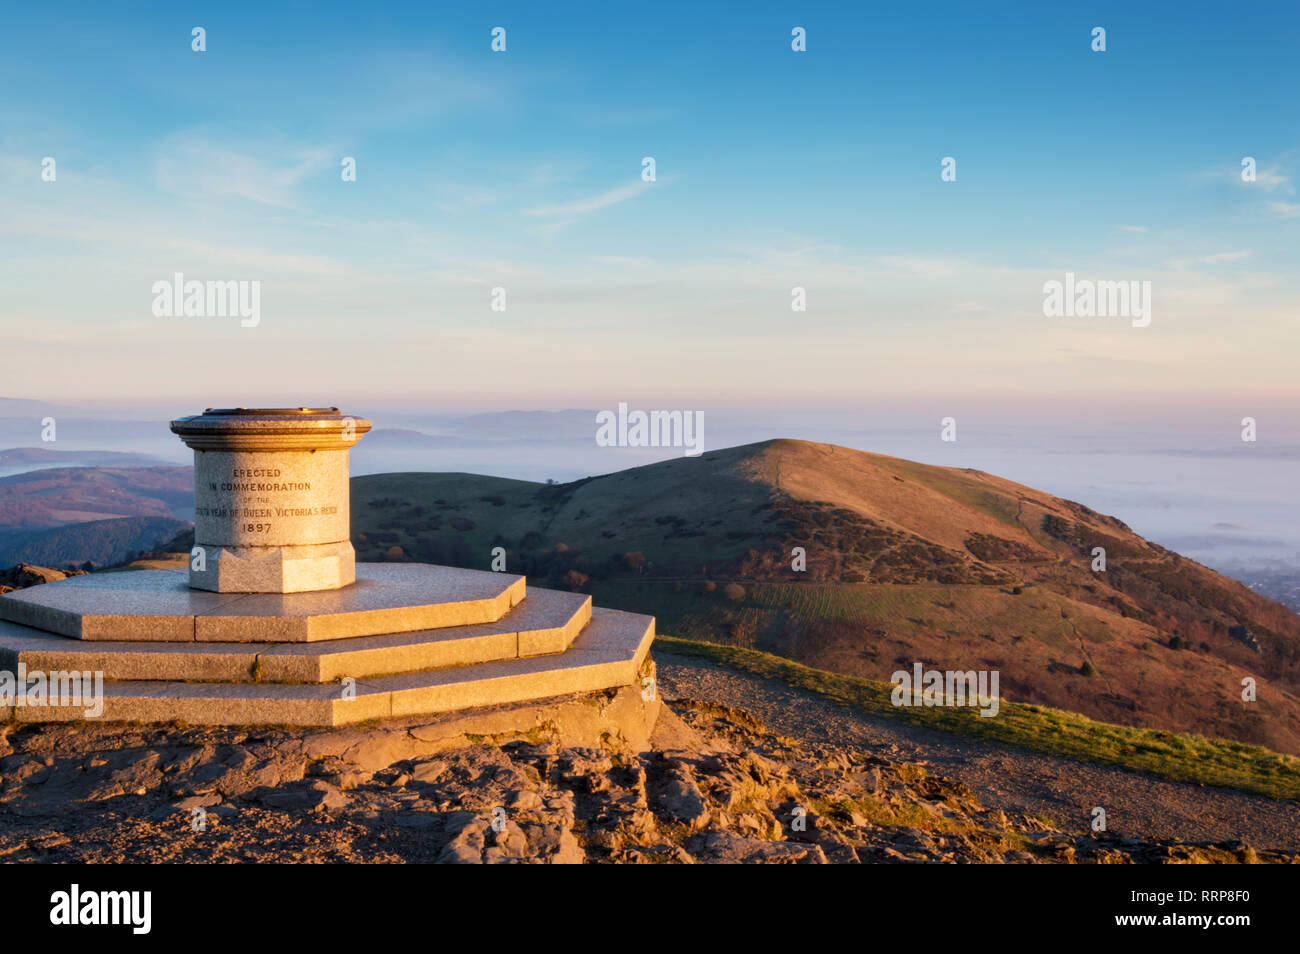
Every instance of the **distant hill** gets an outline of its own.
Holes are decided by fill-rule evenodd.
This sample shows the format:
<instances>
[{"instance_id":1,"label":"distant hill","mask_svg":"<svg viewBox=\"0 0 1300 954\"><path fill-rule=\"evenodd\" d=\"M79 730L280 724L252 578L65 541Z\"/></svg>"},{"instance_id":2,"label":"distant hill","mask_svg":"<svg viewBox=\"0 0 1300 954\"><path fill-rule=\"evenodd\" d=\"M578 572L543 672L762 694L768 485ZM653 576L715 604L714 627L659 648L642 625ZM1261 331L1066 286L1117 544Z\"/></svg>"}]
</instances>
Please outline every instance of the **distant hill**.
<instances>
[{"instance_id":1,"label":"distant hill","mask_svg":"<svg viewBox=\"0 0 1300 954\"><path fill-rule=\"evenodd\" d=\"M66 465L109 467L133 467L166 465L166 461L151 455L94 450L79 451L59 450L42 447L20 447L0 450L0 469L51 467Z\"/></svg>"},{"instance_id":2,"label":"distant hill","mask_svg":"<svg viewBox=\"0 0 1300 954\"><path fill-rule=\"evenodd\" d=\"M507 549L509 571L528 573L536 583L584 588L604 604L658 615L660 632L769 651L826 670L881 680L916 661L937 669L998 669L1007 698L1062 708L1116 723L1202 733L1300 753L1300 616L1242 585L1145 540L1114 517L979 471L930 466L826 444L775 440L640 467L600 477L553 485L465 474L384 474L353 479L353 530L359 558L427 561L486 568L495 545ZM1248 676L1259 681L1259 702L1241 702L1241 681ZM1106 571L1091 570L1095 546L1106 549ZM790 568L795 547L806 552L806 571Z\"/></svg>"},{"instance_id":3,"label":"distant hill","mask_svg":"<svg viewBox=\"0 0 1300 954\"><path fill-rule=\"evenodd\" d=\"M193 514L193 470L188 467L160 466L156 467L67 467L40 469L0 479L0 531L32 530L99 520L141 516L187 519Z\"/></svg>"},{"instance_id":4,"label":"distant hill","mask_svg":"<svg viewBox=\"0 0 1300 954\"><path fill-rule=\"evenodd\" d=\"M0 417L20 416L31 417L57 412L62 410L59 406L40 400L0 397Z\"/></svg>"},{"instance_id":5,"label":"distant hill","mask_svg":"<svg viewBox=\"0 0 1300 954\"><path fill-rule=\"evenodd\" d=\"M189 523L168 517L131 517L118 519L85 522L35 531L11 531L0 535L0 568L22 563L58 568L70 566L80 567L87 563L96 568L119 564L142 554L157 550L159 546L187 530Z\"/></svg>"},{"instance_id":6,"label":"distant hill","mask_svg":"<svg viewBox=\"0 0 1300 954\"><path fill-rule=\"evenodd\" d=\"M416 430L400 428L380 428L370 431L363 446L369 449L383 450L402 449L438 449L457 448L469 446L490 446L500 442L492 440L479 440L457 435L431 435Z\"/></svg>"}]
</instances>

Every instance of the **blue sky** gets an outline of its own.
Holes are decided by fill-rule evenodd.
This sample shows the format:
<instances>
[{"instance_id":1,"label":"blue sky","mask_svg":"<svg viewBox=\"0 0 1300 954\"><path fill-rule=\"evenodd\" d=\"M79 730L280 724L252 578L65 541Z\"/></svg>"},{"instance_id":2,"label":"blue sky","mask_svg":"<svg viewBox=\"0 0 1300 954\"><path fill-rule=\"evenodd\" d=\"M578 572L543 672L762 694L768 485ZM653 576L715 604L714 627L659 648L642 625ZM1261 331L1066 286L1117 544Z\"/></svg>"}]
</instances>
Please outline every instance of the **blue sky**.
<instances>
[{"instance_id":1,"label":"blue sky","mask_svg":"<svg viewBox=\"0 0 1300 954\"><path fill-rule=\"evenodd\" d=\"M132 4L13 8L0 39L0 274L6 343L0 395L150 400L201 391L211 402L398 397L482 407L805 401L844 408L877 393L1046 400L1078 394L1192 396L1294 395L1300 324L1296 261L1300 174L1300 7L1288 4L923 4L910 11L855 4L462 4ZM1041 284L1064 273L1154 283L1153 324L1044 318ZM198 279L261 281L262 323L153 317L150 285L179 271ZM790 312L790 288L807 287L809 312ZM791 27L807 28L808 52L790 51ZM940 182L941 157L957 158L957 182ZM1240 182L1241 157L1256 157L1258 181ZM356 157L357 182L340 181L341 157ZM190 50L191 27L207 29L207 52ZM657 182L640 181L642 156L656 158ZM1107 28L1107 52L1090 50L1092 27ZM507 52L489 50L494 26L507 28ZM507 312L488 309L495 286L507 288ZM57 181L40 181L42 157L56 157Z\"/></svg>"}]
</instances>

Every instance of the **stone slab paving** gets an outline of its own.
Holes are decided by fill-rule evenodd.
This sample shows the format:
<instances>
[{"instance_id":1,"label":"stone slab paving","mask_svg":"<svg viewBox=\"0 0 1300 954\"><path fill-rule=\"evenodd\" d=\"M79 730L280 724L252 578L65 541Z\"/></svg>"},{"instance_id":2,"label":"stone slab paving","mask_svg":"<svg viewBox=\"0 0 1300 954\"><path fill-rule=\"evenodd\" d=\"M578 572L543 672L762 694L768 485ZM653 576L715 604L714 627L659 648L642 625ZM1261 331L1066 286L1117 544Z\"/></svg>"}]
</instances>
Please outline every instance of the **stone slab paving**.
<instances>
[{"instance_id":1,"label":"stone slab paving","mask_svg":"<svg viewBox=\"0 0 1300 954\"><path fill-rule=\"evenodd\" d=\"M443 712L493 703L519 702L554 695L591 692L632 684L654 638L654 617L596 608L590 622L567 652L557 656L542 656L462 668L394 676L369 682L370 690L390 693L393 717Z\"/></svg>"},{"instance_id":2,"label":"stone slab paving","mask_svg":"<svg viewBox=\"0 0 1300 954\"><path fill-rule=\"evenodd\" d=\"M342 589L292 594L221 594L189 589L186 571L160 570L89 574L0 595L0 619L84 640L167 642L307 642L497 622L525 598L527 585L523 576L424 564L359 564L356 583Z\"/></svg>"},{"instance_id":3,"label":"stone slab paving","mask_svg":"<svg viewBox=\"0 0 1300 954\"><path fill-rule=\"evenodd\" d=\"M0 669L16 672L20 662L29 671L101 670L107 680L150 680L226 682L329 682L348 676L362 678L566 651L591 617L591 598L584 594L533 588L526 599L498 622L307 643L284 644L105 641L80 640L0 621Z\"/></svg>"},{"instance_id":4,"label":"stone slab paving","mask_svg":"<svg viewBox=\"0 0 1300 954\"><path fill-rule=\"evenodd\" d=\"M590 595L535 588L499 622L302 644L281 644L267 648L259 655L263 680L327 682L350 675L357 678L453 667L498 660L566 652L593 615Z\"/></svg>"},{"instance_id":5,"label":"stone slab paving","mask_svg":"<svg viewBox=\"0 0 1300 954\"><path fill-rule=\"evenodd\" d=\"M179 569L81 575L0 595L0 619L75 638L162 641L193 641L195 617L241 599L241 594L220 594L189 589L187 572Z\"/></svg>"},{"instance_id":6,"label":"stone slab paving","mask_svg":"<svg viewBox=\"0 0 1300 954\"><path fill-rule=\"evenodd\" d=\"M198 644L191 642L86 641L9 622L0 621L0 670L17 673L21 664L27 672L100 671L107 680L131 680L146 679L224 682L250 679L259 647L253 644Z\"/></svg>"},{"instance_id":7,"label":"stone slab paving","mask_svg":"<svg viewBox=\"0 0 1300 954\"><path fill-rule=\"evenodd\" d=\"M104 682L103 711L94 718L105 721L180 722L192 724L333 726L404 715L433 714L477 707L530 701L632 686L646 661L654 634L654 617L597 608L569 650L559 654L458 666L449 669L357 680L354 697L346 698L341 684L229 683L154 681ZM25 722L78 721L89 717L85 709L74 706L0 706L0 717Z\"/></svg>"}]
</instances>

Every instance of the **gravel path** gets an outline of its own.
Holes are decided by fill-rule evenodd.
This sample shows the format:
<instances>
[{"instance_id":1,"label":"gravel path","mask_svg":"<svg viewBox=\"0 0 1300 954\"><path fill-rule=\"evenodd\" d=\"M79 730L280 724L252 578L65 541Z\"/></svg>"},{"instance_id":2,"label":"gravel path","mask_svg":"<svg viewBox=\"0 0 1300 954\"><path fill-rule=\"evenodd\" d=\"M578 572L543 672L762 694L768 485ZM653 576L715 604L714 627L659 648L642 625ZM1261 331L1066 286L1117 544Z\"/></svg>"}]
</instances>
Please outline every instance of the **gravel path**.
<instances>
[{"instance_id":1,"label":"gravel path","mask_svg":"<svg viewBox=\"0 0 1300 954\"><path fill-rule=\"evenodd\" d=\"M1230 790L1162 780L1109 766L1077 762L1065 758L954 736L860 713L784 683L730 670L703 660L677 656L657 646L655 654L662 697L704 699L747 711L767 722L769 730L807 742L881 750L893 759L920 763L934 773L964 782L986 806L1047 815L1061 831L1087 833L1094 805L1105 808L1109 832L1127 836L1195 842L1242 841L1256 848L1300 851L1300 804Z\"/></svg>"}]
</instances>

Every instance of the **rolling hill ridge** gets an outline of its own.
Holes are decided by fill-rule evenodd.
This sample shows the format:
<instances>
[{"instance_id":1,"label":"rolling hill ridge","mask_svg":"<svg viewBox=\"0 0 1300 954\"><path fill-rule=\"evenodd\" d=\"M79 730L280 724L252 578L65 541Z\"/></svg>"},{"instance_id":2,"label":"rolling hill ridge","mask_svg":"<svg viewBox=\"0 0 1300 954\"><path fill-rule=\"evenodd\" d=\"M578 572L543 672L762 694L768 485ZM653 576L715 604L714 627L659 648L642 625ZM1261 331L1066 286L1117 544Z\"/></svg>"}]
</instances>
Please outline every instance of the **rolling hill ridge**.
<instances>
[{"instance_id":1,"label":"rolling hill ridge","mask_svg":"<svg viewBox=\"0 0 1300 954\"><path fill-rule=\"evenodd\" d=\"M21 562L60 567L89 564L99 567L120 562L137 553L154 549L188 527L193 514L193 470L188 467L161 466L79 467L50 467L0 478L0 569ZM63 460L75 452L58 452Z\"/></svg>"},{"instance_id":2,"label":"rolling hill ridge","mask_svg":"<svg viewBox=\"0 0 1300 954\"><path fill-rule=\"evenodd\" d=\"M464 474L384 474L353 479L353 528L359 559L415 560L487 568L495 546L505 549L509 572L524 572L539 583L584 589L606 604L657 615L663 633L763 650L825 670L880 680L916 662L938 669L998 669L1004 697L1066 709L1114 723L1193 732L1300 753L1300 617L1252 590L1138 536L1120 521L1083 506L980 471L931 466L831 445L775 439L563 484L545 484ZM1257 680L1258 701L1242 702L1242 679ZM1091 569L1097 547L1105 549L1105 571Z\"/></svg>"}]
</instances>

